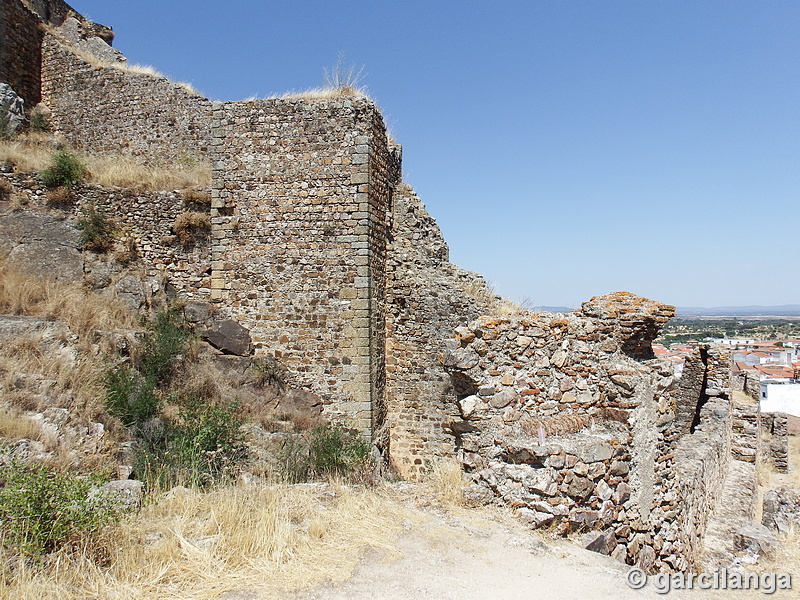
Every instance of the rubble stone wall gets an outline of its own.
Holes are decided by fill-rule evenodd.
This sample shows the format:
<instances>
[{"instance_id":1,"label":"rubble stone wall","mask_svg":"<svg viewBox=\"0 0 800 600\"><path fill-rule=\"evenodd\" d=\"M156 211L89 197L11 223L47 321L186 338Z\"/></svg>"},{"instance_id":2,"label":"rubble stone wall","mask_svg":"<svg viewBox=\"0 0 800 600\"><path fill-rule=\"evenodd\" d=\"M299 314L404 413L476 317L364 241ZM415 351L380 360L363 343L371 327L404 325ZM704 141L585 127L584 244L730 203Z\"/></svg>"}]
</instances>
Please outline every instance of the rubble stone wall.
<instances>
[{"instance_id":1,"label":"rubble stone wall","mask_svg":"<svg viewBox=\"0 0 800 600\"><path fill-rule=\"evenodd\" d=\"M399 176L399 152L388 145L381 115L370 101L360 96L324 100L280 99L216 104L214 111L212 217L212 299L226 308L237 320L251 330L256 352L272 354L297 377L297 382L321 395L329 413L342 415L365 434L380 430L384 372L382 353L382 304L385 286L385 256L392 192Z\"/></svg>"},{"instance_id":2,"label":"rubble stone wall","mask_svg":"<svg viewBox=\"0 0 800 600\"><path fill-rule=\"evenodd\" d=\"M394 193L392 211L392 229L387 254L386 324L385 329L387 387L387 432L392 468L405 478L421 477L431 466L431 459L437 456L453 456L456 450L453 434L447 425L458 418L458 407L450 400L452 384L440 361L441 341L450 337L454 329L491 310L496 298L479 275L461 269L448 261L449 250L438 226L409 185L401 184Z\"/></svg>"},{"instance_id":3,"label":"rubble stone wall","mask_svg":"<svg viewBox=\"0 0 800 600\"><path fill-rule=\"evenodd\" d=\"M52 111L53 124L72 146L98 153L129 155L153 164L164 162L190 164L206 161L210 151L210 130L211 102L185 86L153 75L125 71L118 67L92 62L72 51L56 33L47 32L42 43L42 99Z\"/></svg>"},{"instance_id":4,"label":"rubble stone wall","mask_svg":"<svg viewBox=\"0 0 800 600\"><path fill-rule=\"evenodd\" d=\"M174 225L179 216L186 212L202 212L208 208L181 196L179 192L138 192L131 190L80 184L73 189L73 203L50 208L43 186L31 174L19 173L1 175L11 186L11 197L15 203L37 214L54 214L65 220L66 226L73 231L76 221L90 205L114 221L122 247L127 246L124 260L132 265L143 265L145 278L161 280L188 299L206 299L210 291L210 232L204 228L185 232L183 238L175 234ZM107 261L89 261L84 273L87 284L99 289L108 286L110 274L106 269ZM76 237L71 250L76 251L79 244ZM69 262L64 256L58 256L58 262ZM23 245L17 240L9 240L17 245ZM58 275L57 268L50 275ZM32 246L30 252L36 252Z\"/></svg>"},{"instance_id":5,"label":"rubble stone wall","mask_svg":"<svg viewBox=\"0 0 800 600\"><path fill-rule=\"evenodd\" d=\"M18 0L0 0L0 82L8 83L25 102L26 111L30 111L41 100L41 76L42 56L41 49L44 32L39 26L39 18Z\"/></svg>"},{"instance_id":6,"label":"rubble stone wall","mask_svg":"<svg viewBox=\"0 0 800 600\"><path fill-rule=\"evenodd\" d=\"M761 413L761 423L762 433L766 447L765 452L771 461L775 470L780 473L787 473L789 468L788 461L788 417L786 413Z\"/></svg>"}]
</instances>

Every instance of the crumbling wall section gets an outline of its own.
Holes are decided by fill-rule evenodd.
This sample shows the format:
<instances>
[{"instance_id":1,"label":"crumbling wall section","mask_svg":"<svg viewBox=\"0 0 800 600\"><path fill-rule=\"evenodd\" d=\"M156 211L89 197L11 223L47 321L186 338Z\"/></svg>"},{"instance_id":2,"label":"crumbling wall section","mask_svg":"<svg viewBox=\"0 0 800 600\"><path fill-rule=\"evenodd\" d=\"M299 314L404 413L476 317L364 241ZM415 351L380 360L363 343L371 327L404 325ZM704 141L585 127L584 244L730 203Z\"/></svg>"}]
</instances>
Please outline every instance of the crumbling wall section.
<instances>
[{"instance_id":1,"label":"crumbling wall section","mask_svg":"<svg viewBox=\"0 0 800 600\"><path fill-rule=\"evenodd\" d=\"M400 184L393 195L392 226L386 264L387 275L385 339L387 383L387 429L391 467L405 478L421 477L431 467L431 459L437 456L454 456L456 451L454 434L449 425L459 419L458 407L450 400L452 384L440 361L441 341L450 337L454 329L471 321L490 310L497 299L480 276L459 268L448 261L449 251L439 228L408 184Z\"/></svg>"},{"instance_id":2,"label":"crumbling wall section","mask_svg":"<svg viewBox=\"0 0 800 600\"><path fill-rule=\"evenodd\" d=\"M92 61L77 54L67 46L65 40L55 33L47 32L42 43L42 99L52 111L53 124L72 146L96 153L128 155L152 164L170 163L186 164L205 163L210 150L210 132L211 102L185 86L154 75L126 71L121 68Z\"/></svg>"},{"instance_id":3,"label":"crumbling wall section","mask_svg":"<svg viewBox=\"0 0 800 600\"><path fill-rule=\"evenodd\" d=\"M84 254L84 279L86 284L98 289L106 288L110 284L114 274L108 265L115 260L134 270L138 268L146 279L159 281L176 291L183 297L193 299L206 299L210 291L210 230L204 226L180 230L183 235L177 235L175 224L181 214L188 212L199 214L208 209L206 205L196 201L197 195L186 196L178 192L138 192L133 190L80 184L73 187L71 202L52 206L42 185L27 173L1 175L10 184L13 201L21 208L20 214L48 215L50 219L61 219L67 228L74 230L77 220L83 217L90 206L114 222L118 247L112 251L112 260L90 261L88 252ZM42 261L53 269L47 276L57 277L59 268L66 267L70 260L58 254L52 257L61 265L49 265L49 261ZM28 252L54 254L52 250L31 245ZM10 244L21 245L10 232ZM76 240L70 249L75 253L80 243ZM69 271L68 278L74 278L76 273ZM48 231L42 230L40 236L45 237Z\"/></svg>"},{"instance_id":4,"label":"crumbling wall section","mask_svg":"<svg viewBox=\"0 0 800 600\"><path fill-rule=\"evenodd\" d=\"M42 41L45 33L40 26L40 18L18 0L0 0L0 82L8 83L25 102L26 110L30 111L41 99Z\"/></svg>"},{"instance_id":5,"label":"crumbling wall section","mask_svg":"<svg viewBox=\"0 0 800 600\"><path fill-rule=\"evenodd\" d=\"M600 529L603 533L593 541L597 549L620 560L650 568L657 562L652 533L656 524L674 517L669 500L657 494L656 465L662 461L657 443L657 421L669 412L672 371L668 364L650 358L646 343L674 313L674 308L623 292L593 299L571 314L525 313L499 317L481 317L456 331L457 341L443 356L443 365L451 372L457 417L448 424L463 464L474 480L467 496L478 502L495 498L518 509L524 518L537 526L555 523L563 534Z\"/></svg>"},{"instance_id":6,"label":"crumbling wall section","mask_svg":"<svg viewBox=\"0 0 800 600\"><path fill-rule=\"evenodd\" d=\"M380 415L372 414L382 406L383 361L371 352L380 350L381 299L391 191L399 174L399 154L390 152L380 112L368 99L358 96L319 100L287 99L218 103L213 114L212 265L212 298L252 332L256 353L270 353L294 374L297 384L311 389L322 397L329 415L338 415L368 436Z\"/></svg>"}]
</instances>

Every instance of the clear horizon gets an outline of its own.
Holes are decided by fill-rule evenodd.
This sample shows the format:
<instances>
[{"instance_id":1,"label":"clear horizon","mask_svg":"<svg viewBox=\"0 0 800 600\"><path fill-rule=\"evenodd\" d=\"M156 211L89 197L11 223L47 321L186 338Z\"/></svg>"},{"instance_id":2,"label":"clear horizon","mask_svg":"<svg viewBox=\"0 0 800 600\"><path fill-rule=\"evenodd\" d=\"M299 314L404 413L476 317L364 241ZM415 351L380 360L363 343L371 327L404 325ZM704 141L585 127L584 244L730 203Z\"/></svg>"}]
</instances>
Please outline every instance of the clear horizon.
<instances>
[{"instance_id":1,"label":"clear horizon","mask_svg":"<svg viewBox=\"0 0 800 600\"><path fill-rule=\"evenodd\" d=\"M800 114L796 108L800 90L800 3L795 1L753 2L588 2L423 2L416 0L399 3L298 1L293 3L211 2L161 2L111 3L106 0L73 0L72 6L86 17L115 28L115 45L132 63L149 64L174 80L187 81L211 99L236 100L319 87L342 51L348 63L364 67L362 83L381 108L392 136L403 146L404 175L443 230L453 263L486 276L505 297L538 305L576 307L593 296L623 290L682 307L779 305L800 303L800 279L794 273L800 216Z\"/></svg>"}]
</instances>

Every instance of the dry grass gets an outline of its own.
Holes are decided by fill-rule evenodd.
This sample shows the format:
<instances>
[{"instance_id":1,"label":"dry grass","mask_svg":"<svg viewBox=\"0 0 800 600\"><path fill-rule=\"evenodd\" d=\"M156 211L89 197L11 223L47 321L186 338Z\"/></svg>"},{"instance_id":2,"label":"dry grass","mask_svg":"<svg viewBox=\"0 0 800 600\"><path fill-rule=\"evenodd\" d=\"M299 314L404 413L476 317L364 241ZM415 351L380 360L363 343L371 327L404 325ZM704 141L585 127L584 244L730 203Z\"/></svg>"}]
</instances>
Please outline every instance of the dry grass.
<instances>
[{"instance_id":1,"label":"dry grass","mask_svg":"<svg viewBox=\"0 0 800 600\"><path fill-rule=\"evenodd\" d=\"M97 338L96 331L113 331L133 328L136 324L135 316L117 301L85 290L75 283L64 283L24 275L6 267L0 261L0 313L31 316L63 322L68 328L55 326L45 331L24 334L0 344L0 390L8 401L29 410L38 410L42 408L36 401L32 402L28 385L19 385L20 376L30 381L48 382L48 394L57 397L59 393L69 391L74 398L75 409L89 420L96 420L103 412L99 376L103 369L102 354L113 352L111 336ZM67 338L73 334L78 334L77 344Z\"/></svg>"},{"instance_id":2,"label":"dry grass","mask_svg":"<svg viewBox=\"0 0 800 600\"><path fill-rule=\"evenodd\" d=\"M91 292L74 283L61 282L25 275L7 267L0 260L0 313L31 316L64 321L72 332L81 336L99 330L111 330L134 327L136 321L134 316L122 303Z\"/></svg>"},{"instance_id":3,"label":"dry grass","mask_svg":"<svg viewBox=\"0 0 800 600\"><path fill-rule=\"evenodd\" d=\"M205 187L195 187L186 189L182 192L182 197L184 204L189 205L193 204L201 206L210 207L211 205L211 193Z\"/></svg>"},{"instance_id":4,"label":"dry grass","mask_svg":"<svg viewBox=\"0 0 800 600\"><path fill-rule=\"evenodd\" d=\"M41 569L31 568L0 578L0 597L10 600L85 598L98 599L119 598L195 600L216 598L229 590L246 590L274 598L286 590L306 589L318 583L343 581L352 573L364 548L379 548L397 556L393 543L402 532L404 521L421 521L420 514L405 507L391 490L309 486L282 486L248 487L240 486L207 493L173 491L130 522L112 528L85 546L81 553L64 554ZM92 557L106 557L102 568Z\"/></svg>"},{"instance_id":5,"label":"dry grass","mask_svg":"<svg viewBox=\"0 0 800 600\"><path fill-rule=\"evenodd\" d=\"M40 428L34 421L22 414L18 408L11 406L0 407L0 437L12 440L24 439L39 440L41 441L42 433Z\"/></svg>"},{"instance_id":6,"label":"dry grass","mask_svg":"<svg viewBox=\"0 0 800 600\"><path fill-rule=\"evenodd\" d=\"M42 170L48 166L55 151L52 144L46 141L52 139L46 134L29 134L10 140L0 141L0 162L9 162L18 170L24 172L32 172Z\"/></svg>"},{"instance_id":7,"label":"dry grass","mask_svg":"<svg viewBox=\"0 0 800 600\"><path fill-rule=\"evenodd\" d=\"M91 180L98 185L107 186L115 186L142 191L148 191L186 189L202 186L207 186L211 184L211 169L208 163L199 163L191 165L161 166L148 166L129 158L118 156L91 157L87 159Z\"/></svg>"},{"instance_id":8,"label":"dry grass","mask_svg":"<svg viewBox=\"0 0 800 600\"><path fill-rule=\"evenodd\" d=\"M440 458L435 460L429 472L425 478L426 483L432 487L434 494L437 498L441 502L447 506L463 506L465 502L463 491L463 483L462 478L463 472L460 463L454 459L448 459Z\"/></svg>"},{"instance_id":9,"label":"dry grass","mask_svg":"<svg viewBox=\"0 0 800 600\"><path fill-rule=\"evenodd\" d=\"M283 100L319 100L349 98L363 98L373 102L372 98L362 89L355 88L351 86L337 87L339 88L327 87L312 88L304 91L296 92L288 92L282 95L270 98L275 98Z\"/></svg>"},{"instance_id":10,"label":"dry grass","mask_svg":"<svg viewBox=\"0 0 800 600\"><path fill-rule=\"evenodd\" d=\"M185 212L178 215L175 220L172 228L180 240L182 244L187 245L193 242L198 237L209 233L211 229L211 222L210 217L207 213L199 212Z\"/></svg>"},{"instance_id":11,"label":"dry grass","mask_svg":"<svg viewBox=\"0 0 800 600\"><path fill-rule=\"evenodd\" d=\"M108 187L115 186L144 192L149 191L184 189L209 186L211 182L211 165L201 161L184 161L190 164L180 164L160 166L147 165L130 157L80 155L81 160L86 164L89 172L89 182ZM47 134L28 134L14 139L0 142L0 162L6 161L12 163L19 172L35 172L43 170L49 165L55 151L54 147L59 143L56 138Z\"/></svg>"},{"instance_id":12,"label":"dry grass","mask_svg":"<svg viewBox=\"0 0 800 600\"><path fill-rule=\"evenodd\" d=\"M506 298L499 296L492 285L488 284L478 275L474 279L463 285L462 290L464 294L481 303L487 305L487 310L489 315L497 316L520 313L523 309L520 305Z\"/></svg>"}]
</instances>

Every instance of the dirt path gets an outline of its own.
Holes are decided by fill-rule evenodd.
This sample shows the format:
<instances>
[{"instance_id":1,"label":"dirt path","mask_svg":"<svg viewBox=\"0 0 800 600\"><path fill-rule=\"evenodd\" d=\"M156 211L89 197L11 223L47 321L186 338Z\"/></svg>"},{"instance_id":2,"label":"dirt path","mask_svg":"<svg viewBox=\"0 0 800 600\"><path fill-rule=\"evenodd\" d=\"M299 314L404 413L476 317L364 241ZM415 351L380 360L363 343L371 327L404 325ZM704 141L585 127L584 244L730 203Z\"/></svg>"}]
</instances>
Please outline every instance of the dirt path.
<instances>
[{"instance_id":1,"label":"dirt path","mask_svg":"<svg viewBox=\"0 0 800 600\"><path fill-rule=\"evenodd\" d=\"M416 600L425 599L448 600L527 600L536 599L561 600L671 598L764 598L762 592L694 590L690 592L673 590L667 594L658 594L652 581L642 590L631 589L626 582L627 567L607 557L583 550L566 541L546 540L518 523L470 514L439 514L423 525L412 527L397 543L397 555L380 552L366 553L352 578L343 584L320 587L310 592L290 596L294 600ZM771 598L798 598L796 591L778 592Z\"/></svg>"}]
</instances>

